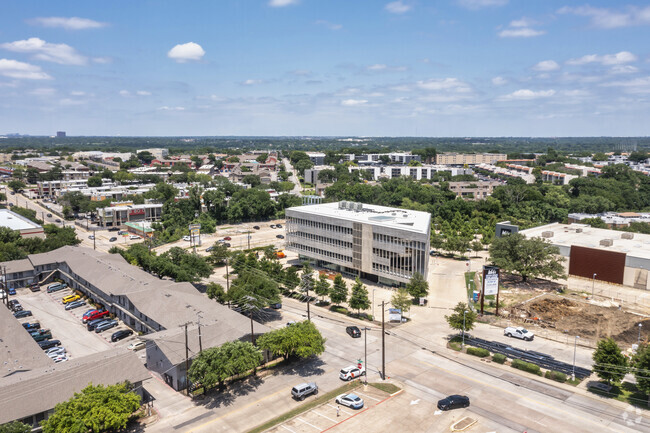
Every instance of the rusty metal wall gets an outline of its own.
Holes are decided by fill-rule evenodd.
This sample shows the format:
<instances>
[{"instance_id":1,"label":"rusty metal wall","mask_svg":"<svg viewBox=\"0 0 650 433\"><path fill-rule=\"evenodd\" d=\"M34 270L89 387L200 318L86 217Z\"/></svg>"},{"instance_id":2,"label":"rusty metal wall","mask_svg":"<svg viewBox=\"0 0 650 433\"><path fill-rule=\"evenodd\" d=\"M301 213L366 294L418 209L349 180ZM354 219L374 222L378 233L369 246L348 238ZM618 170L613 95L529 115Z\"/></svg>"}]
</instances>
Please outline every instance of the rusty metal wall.
<instances>
[{"instance_id":1,"label":"rusty metal wall","mask_svg":"<svg viewBox=\"0 0 650 433\"><path fill-rule=\"evenodd\" d=\"M569 274L589 278L593 278L593 273L597 274L596 279L613 283L623 284L626 257L626 253L607 251L599 249L589 248L572 245L570 253Z\"/></svg>"}]
</instances>

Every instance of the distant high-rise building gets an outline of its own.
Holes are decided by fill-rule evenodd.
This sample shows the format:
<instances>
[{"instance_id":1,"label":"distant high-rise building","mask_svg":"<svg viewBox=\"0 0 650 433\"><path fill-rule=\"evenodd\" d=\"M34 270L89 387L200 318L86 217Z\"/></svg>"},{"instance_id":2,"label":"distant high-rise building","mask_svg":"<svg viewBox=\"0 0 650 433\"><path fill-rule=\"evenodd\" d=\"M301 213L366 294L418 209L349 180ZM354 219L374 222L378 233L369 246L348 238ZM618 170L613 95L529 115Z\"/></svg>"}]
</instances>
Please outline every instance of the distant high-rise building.
<instances>
[{"instance_id":1,"label":"distant high-rise building","mask_svg":"<svg viewBox=\"0 0 650 433\"><path fill-rule=\"evenodd\" d=\"M66 136L66 132L64 131L57 131L56 136L58 138L65 138Z\"/></svg>"}]
</instances>

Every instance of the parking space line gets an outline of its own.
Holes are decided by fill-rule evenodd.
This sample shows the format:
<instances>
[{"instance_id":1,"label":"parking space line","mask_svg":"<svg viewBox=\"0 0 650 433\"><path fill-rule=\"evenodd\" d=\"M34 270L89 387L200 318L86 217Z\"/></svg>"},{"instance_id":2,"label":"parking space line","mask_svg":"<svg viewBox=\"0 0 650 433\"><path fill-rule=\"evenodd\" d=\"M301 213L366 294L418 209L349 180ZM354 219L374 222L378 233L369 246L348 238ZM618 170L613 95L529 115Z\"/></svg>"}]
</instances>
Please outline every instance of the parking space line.
<instances>
[{"instance_id":1,"label":"parking space line","mask_svg":"<svg viewBox=\"0 0 650 433\"><path fill-rule=\"evenodd\" d=\"M302 422L320 431L321 429L321 428L314 425L306 421L301 418L296 418L297 420Z\"/></svg>"},{"instance_id":2,"label":"parking space line","mask_svg":"<svg viewBox=\"0 0 650 433\"><path fill-rule=\"evenodd\" d=\"M360 392L356 391L354 393L360 396L362 396L370 399L376 401L380 401L382 400L372 397L371 397Z\"/></svg>"},{"instance_id":3,"label":"parking space line","mask_svg":"<svg viewBox=\"0 0 650 433\"><path fill-rule=\"evenodd\" d=\"M296 432L292 430L284 425L285 424L280 424L280 426L293 433L294 433Z\"/></svg>"},{"instance_id":4,"label":"parking space line","mask_svg":"<svg viewBox=\"0 0 650 433\"><path fill-rule=\"evenodd\" d=\"M335 420L317 412L314 410L312 410L312 412L319 416L320 416L329 420L333 422L336 422L336 420Z\"/></svg>"},{"instance_id":5,"label":"parking space line","mask_svg":"<svg viewBox=\"0 0 650 433\"><path fill-rule=\"evenodd\" d=\"M340 411L349 415L353 415L353 413L351 412L346 411L345 409L341 408ZM327 405L332 408L334 409L338 409L336 407L328 403Z\"/></svg>"}]
</instances>

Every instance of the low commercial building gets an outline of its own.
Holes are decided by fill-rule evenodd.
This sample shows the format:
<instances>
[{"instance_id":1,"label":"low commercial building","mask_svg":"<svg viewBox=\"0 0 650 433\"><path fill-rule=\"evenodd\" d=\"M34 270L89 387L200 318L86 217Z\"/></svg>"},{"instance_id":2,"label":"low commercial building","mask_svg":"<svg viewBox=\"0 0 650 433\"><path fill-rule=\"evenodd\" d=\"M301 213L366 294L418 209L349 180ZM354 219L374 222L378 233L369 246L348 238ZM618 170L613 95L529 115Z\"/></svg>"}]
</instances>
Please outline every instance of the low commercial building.
<instances>
[{"instance_id":1,"label":"low commercial building","mask_svg":"<svg viewBox=\"0 0 650 433\"><path fill-rule=\"evenodd\" d=\"M304 174L304 180L306 183L317 184L319 180L318 175L321 171L326 170L334 170L334 166L321 165L315 166L309 169L305 169Z\"/></svg>"},{"instance_id":2,"label":"low commercial building","mask_svg":"<svg viewBox=\"0 0 650 433\"><path fill-rule=\"evenodd\" d=\"M407 283L416 272L426 276L428 272L428 263L430 239L430 213L343 201L339 202L310 205L289 208L285 210L286 220L286 249L298 253L301 257L311 259L319 266L389 285L398 286Z\"/></svg>"},{"instance_id":3,"label":"low commercial building","mask_svg":"<svg viewBox=\"0 0 650 433\"><path fill-rule=\"evenodd\" d=\"M580 223L584 220L597 218L602 220L610 229L617 228L629 227L631 223L636 222L650 224L650 213L624 212L616 213L618 212L608 212L599 214L573 213L568 214L568 224Z\"/></svg>"},{"instance_id":4,"label":"low commercial building","mask_svg":"<svg viewBox=\"0 0 650 433\"><path fill-rule=\"evenodd\" d=\"M119 226L128 222L134 222L147 221L149 222L161 220L163 204L157 203L133 204L125 204L117 203L115 204L98 210L99 225L104 227Z\"/></svg>"},{"instance_id":5,"label":"low commercial building","mask_svg":"<svg viewBox=\"0 0 650 433\"><path fill-rule=\"evenodd\" d=\"M545 170L544 169L541 173L542 180L548 182L559 185L568 185L570 181L579 177L580 176L565 173Z\"/></svg>"},{"instance_id":6,"label":"low commercial building","mask_svg":"<svg viewBox=\"0 0 650 433\"><path fill-rule=\"evenodd\" d=\"M7 209L0 209L0 227L6 227L19 233L21 237L25 238L34 237L45 238L44 230L42 226L18 214Z\"/></svg>"},{"instance_id":7,"label":"low commercial building","mask_svg":"<svg viewBox=\"0 0 650 433\"><path fill-rule=\"evenodd\" d=\"M526 169L526 171L519 171L513 168L513 169L506 168L500 167L490 164L481 163L476 166L479 172L482 170L493 175L507 177L520 178L526 182L527 184L531 184L535 182L535 177L532 173L532 167L526 167L531 169L529 173Z\"/></svg>"},{"instance_id":8,"label":"low commercial building","mask_svg":"<svg viewBox=\"0 0 650 433\"><path fill-rule=\"evenodd\" d=\"M520 231L526 238L539 237L546 239L559 248L561 255L569 258L565 264L566 270L570 275L620 284L644 290L649 290L648 271L650 267L650 235L605 229L594 228L584 224L566 224L554 223Z\"/></svg>"},{"instance_id":9,"label":"low commercial building","mask_svg":"<svg viewBox=\"0 0 650 433\"><path fill-rule=\"evenodd\" d=\"M450 172L452 176L463 174L473 174L472 170L467 168L436 165L406 166L388 165L376 165L363 167L357 166L352 166L348 167L349 171L361 170L369 173L370 180L378 180L384 178L390 179L405 176L411 177L416 180L430 179L434 178L437 172Z\"/></svg>"},{"instance_id":10,"label":"low commercial building","mask_svg":"<svg viewBox=\"0 0 650 433\"><path fill-rule=\"evenodd\" d=\"M462 153L441 153L436 156L436 164L445 165L467 165L490 164L494 164L499 161L506 160L507 158L507 154L479 153L470 153L466 154Z\"/></svg>"}]
</instances>

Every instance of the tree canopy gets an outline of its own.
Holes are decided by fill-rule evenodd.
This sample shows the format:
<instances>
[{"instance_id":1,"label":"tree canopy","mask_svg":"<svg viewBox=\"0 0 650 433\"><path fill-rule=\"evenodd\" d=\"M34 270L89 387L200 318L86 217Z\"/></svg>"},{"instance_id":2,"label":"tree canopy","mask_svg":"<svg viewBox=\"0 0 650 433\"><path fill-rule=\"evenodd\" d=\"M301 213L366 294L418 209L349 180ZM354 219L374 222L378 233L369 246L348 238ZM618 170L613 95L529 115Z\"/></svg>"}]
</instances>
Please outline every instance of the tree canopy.
<instances>
[{"instance_id":1,"label":"tree canopy","mask_svg":"<svg viewBox=\"0 0 650 433\"><path fill-rule=\"evenodd\" d=\"M259 347L272 353L276 356L282 356L286 359L293 356L304 358L322 354L325 349L325 339L311 321L301 321L286 327L269 332L261 336L256 340Z\"/></svg>"},{"instance_id":2,"label":"tree canopy","mask_svg":"<svg viewBox=\"0 0 650 433\"><path fill-rule=\"evenodd\" d=\"M494 239L489 249L491 261L505 271L520 275L524 281L531 277L565 278L564 269L561 263L566 260L559 255L560 251L548 241L541 238L527 238L521 234L517 233Z\"/></svg>"},{"instance_id":3,"label":"tree canopy","mask_svg":"<svg viewBox=\"0 0 650 433\"><path fill-rule=\"evenodd\" d=\"M357 310L357 313L360 313L360 310L367 310L370 306L370 301L368 296L368 292L366 288L362 283L358 277L355 279L355 283L351 289L351 294L348 303L350 307Z\"/></svg>"},{"instance_id":4,"label":"tree canopy","mask_svg":"<svg viewBox=\"0 0 650 433\"><path fill-rule=\"evenodd\" d=\"M428 288L428 283L421 273L415 272L406 287L407 292L414 298L419 298L428 296L429 286Z\"/></svg>"},{"instance_id":5,"label":"tree canopy","mask_svg":"<svg viewBox=\"0 0 650 433\"><path fill-rule=\"evenodd\" d=\"M334 279L332 288L329 295L330 299L333 304L340 304L346 302L348 298L348 289L346 284L341 275L337 274Z\"/></svg>"},{"instance_id":6,"label":"tree canopy","mask_svg":"<svg viewBox=\"0 0 650 433\"><path fill-rule=\"evenodd\" d=\"M594 369L598 377L610 383L617 383L621 381L627 372L627 359L623 354L617 343L611 338L601 340L597 343L597 347L592 356L594 363Z\"/></svg>"},{"instance_id":7,"label":"tree canopy","mask_svg":"<svg viewBox=\"0 0 650 433\"><path fill-rule=\"evenodd\" d=\"M460 331L465 330L465 332L470 331L473 329L475 322L477 318L477 313L472 310L468 307L466 303L460 302L453 308L453 313L449 315L445 315L445 318L449 325L452 329Z\"/></svg>"},{"instance_id":8,"label":"tree canopy","mask_svg":"<svg viewBox=\"0 0 650 433\"><path fill-rule=\"evenodd\" d=\"M199 384L207 388L211 387L218 384L223 384L226 379L252 370L259 366L263 358L259 349L249 342L235 341L225 343L220 346L206 349L193 359L188 374L189 380L194 384Z\"/></svg>"}]
</instances>

